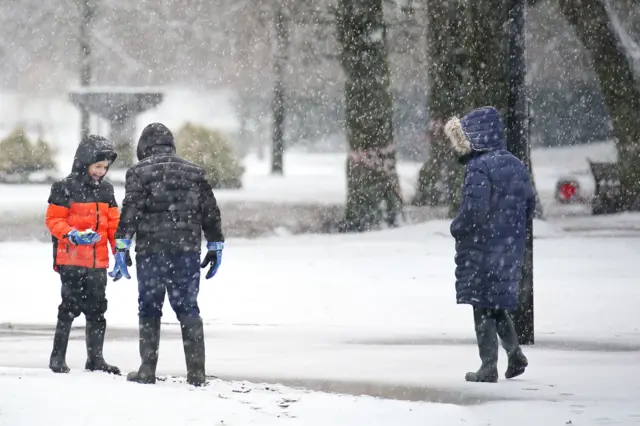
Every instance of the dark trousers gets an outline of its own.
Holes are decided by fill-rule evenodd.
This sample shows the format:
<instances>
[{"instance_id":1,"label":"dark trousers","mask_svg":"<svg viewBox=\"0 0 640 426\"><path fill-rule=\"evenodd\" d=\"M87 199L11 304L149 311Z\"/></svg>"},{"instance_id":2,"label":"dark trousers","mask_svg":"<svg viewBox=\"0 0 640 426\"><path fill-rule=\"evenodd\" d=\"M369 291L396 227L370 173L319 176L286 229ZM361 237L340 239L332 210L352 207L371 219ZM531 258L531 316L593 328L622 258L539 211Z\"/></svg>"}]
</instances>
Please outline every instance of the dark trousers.
<instances>
[{"instance_id":1,"label":"dark trousers","mask_svg":"<svg viewBox=\"0 0 640 426\"><path fill-rule=\"evenodd\" d=\"M107 309L106 289L107 281L107 276L106 269L100 269L69 266L59 266L59 272L62 284L61 291L62 301L58 309L58 319L65 321L71 321L76 318L82 313L88 322L104 322L104 315Z\"/></svg>"},{"instance_id":2,"label":"dark trousers","mask_svg":"<svg viewBox=\"0 0 640 426\"><path fill-rule=\"evenodd\" d=\"M509 311L501 309L484 308L474 307L473 309L476 332L480 331L486 334L490 330L490 335L485 338L491 342L495 340L499 337L503 347L509 355L513 355L519 348L519 343L517 334ZM484 325L490 321L496 325L488 328ZM497 340L495 344L497 347Z\"/></svg>"},{"instance_id":3,"label":"dark trousers","mask_svg":"<svg viewBox=\"0 0 640 426\"><path fill-rule=\"evenodd\" d=\"M507 311L502 309L473 307L474 318L481 321L487 319L496 320L494 321L499 322L506 321L509 316L510 318L510 313Z\"/></svg>"},{"instance_id":4,"label":"dark trousers","mask_svg":"<svg viewBox=\"0 0 640 426\"><path fill-rule=\"evenodd\" d=\"M176 253L160 253L136 255L136 263L139 295L138 299L139 305L139 317L148 318L161 318L165 296L168 292L169 302L178 319L187 318L200 318L200 312L197 301L200 282L200 253L194 252L178 252Z\"/></svg>"}]
</instances>

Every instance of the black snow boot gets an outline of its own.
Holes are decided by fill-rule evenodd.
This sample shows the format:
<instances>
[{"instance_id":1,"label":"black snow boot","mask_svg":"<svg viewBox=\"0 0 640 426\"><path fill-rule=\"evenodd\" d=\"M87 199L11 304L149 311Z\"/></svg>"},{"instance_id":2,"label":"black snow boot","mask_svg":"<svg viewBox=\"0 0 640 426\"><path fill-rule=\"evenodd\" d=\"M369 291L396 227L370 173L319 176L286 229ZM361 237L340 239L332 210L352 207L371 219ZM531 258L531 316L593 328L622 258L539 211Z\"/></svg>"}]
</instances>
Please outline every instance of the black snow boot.
<instances>
[{"instance_id":1,"label":"black snow boot","mask_svg":"<svg viewBox=\"0 0 640 426\"><path fill-rule=\"evenodd\" d=\"M196 386L202 386L206 385L205 367L205 347L204 340L203 323L201 318L183 318L180 320L187 371L187 383Z\"/></svg>"},{"instance_id":2,"label":"black snow boot","mask_svg":"<svg viewBox=\"0 0 640 426\"><path fill-rule=\"evenodd\" d=\"M139 320L139 348L141 360L141 364L138 371L129 373L127 376L128 381L144 384L155 384L156 380L156 369L158 361L158 355L160 336L160 330L161 322L160 318L147 318L141 317Z\"/></svg>"},{"instance_id":3,"label":"black snow boot","mask_svg":"<svg viewBox=\"0 0 640 426\"><path fill-rule=\"evenodd\" d=\"M510 379L519 376L524 373L526 368L528 365L528 361L523 352L519 344L518 337L512 320L510 314L506 311L502 311L495 316L498 334L502 342L503 347L507 353L508 357L508 366L505 374L505 378Z\"/></svg>"},{"instance_id":4,"label":"black snow boot","mask_svg":"<svg viewBox=\"0 0 640 426\"><path fill-rule=\"evenodd\" d=\"M106 321L87 321L86 324L85 333L87 356L87 360L85 365L85 369L91 371L100 371L112 374L119 375L121 374L120 369L118 367L108 364L103 357L103 350L106 327Z\"/></svg>"},{"instance_id":5,"label":"black snow boot","mask_svg":"<svg viewBox=\"0 0 640 426\"><path fill-rule=\"evenodd\" d=\"M50 359L49 368L55 373L68 373L70 370L66 363L66 353L73 319L63 320L58 319L54 336L53 348Z\"/></svg>"},{"instance_id":6,"label":"black snow boot","mask_svg":"<svg viewBox=\"0 0 640 426\"><path fill-rule=\"evenodd\" d=\"M474 317L475 327L480 358L482 363L480 369L476 372L470 372L466 374L465 379L470 382L477 382L496 383L498 379L497 360L498 362L498 338L497 334L496 323L490 314L489 310L474 308Z\"/></svg>"}]
</instances>

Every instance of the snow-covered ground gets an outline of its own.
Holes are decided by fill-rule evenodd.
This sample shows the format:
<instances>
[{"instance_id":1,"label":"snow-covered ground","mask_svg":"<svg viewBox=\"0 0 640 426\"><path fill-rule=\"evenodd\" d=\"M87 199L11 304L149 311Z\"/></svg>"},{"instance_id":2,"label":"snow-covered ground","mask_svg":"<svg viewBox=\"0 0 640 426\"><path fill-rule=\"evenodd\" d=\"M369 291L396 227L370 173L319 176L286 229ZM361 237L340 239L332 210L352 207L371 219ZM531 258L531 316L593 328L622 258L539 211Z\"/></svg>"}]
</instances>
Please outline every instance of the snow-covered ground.
<instances>
[{"instance_id":1,"label":"snow-covered ground","mask_svg":"<svg viewBox=\"0 0 640 426\"><path fill-rule=\"evenodd\" d=\"M243 188L239 190L215 190L216 197L222 201L272 202L293 203L334 204L343 204L346 196L346 154L308 154L293 151L285 154L285 176L271 176L268 160L260 160L254 155L249 155L244 161L246 172L243 177ZM49 194L50 186L42 184L20 185L0 184L0 196L9 201L0 205L0 211L11 212L16 214L25 213L42 212ZM403 162L398 167L405 196L409 199L413 195L420 163ZM115 170L109 173L108 177L124 181L124 171ZM116 184L116 196L119 201L124 197L124 187Z\"/></svg>"},{"instance_id":2,"label":"snow-covered ground","mask_svg":"<svg viewBox=\"0 0 640 426\"><path fill-rule=\"evenodd\" d=\"M243 177L243 188L239 190L216 190L216 197L222 201L232 201L331 204L336 205L344 203L346 196L346 154L329 153L321 154L312 154L291 150L285 154L285 176L274 176L270 174L268 159L259 159L254 155L248 155L244 160L246 171ZM588 206L557 206L553 199L555 184L559 177L569 175L579 177L586 192L593 191L593 181L588 170L587 158L606 159L615 153L611 143L601 143L578 147L534 150L533 156L536 184L544 205L569 212L573 211L588 212ZM0 211L16 215L42 213L50 190L50 185L14 185L0 184L0 197L8 201L0 205ZM406 202L411 200L415 192L418 174L421 164L416 162L399 162L398 169L402 189ZM111 171L109 176L119 181L123 180L124 171ZM124 187L116 185L116 199L121 200L124 195Z\"/></svg>"},{"instance_id":3,"label":"snow-covered ground","mask_svg":"<svg viewBox=\"0 0 640 426\"><path fill-rule=\"evenodd\" d=\"M222 268L215 280L203 282L200 299L205 320L210 325L223 326L248 325L305 327L359 335L375 330L375 336L422 333L473 336L468 324L467 308L454 305L453 270L453 242L448 233L448 222L433 221L424 224L362 235L317 235L265 238L252 240L232 239L227 244ZM637 233L632 237L593 234L585 231L562 231L545 222L536 222L536 305L543 313L536 318L539 335L557 339L640 339L640 314L632 303L625 307L621 300L640 301L640 286L634 285L636 277L629 265L640 259ZM31 242L0 243L0 267L4 274L0 312L0 321L30 324L53 324L59 289L56 274L51 270L52 256L50 244ZM137 288L133 280L109 284L110 324L121 327L136 327ZM591 314L593 300L597 300L600 311L617 313L606 320ZM628 215L630 221L640 222L640 216ZM16 300L29 300L28 310ZM170 314L166 321L176 321Z\"/></svg>"},{"instance_id":4,"label":"snow-covered ground","mask_svg":"<svg viewBox=\"0 0 640 426\"><path fill-rule=\"evenodd\" d=\"M0 425L14 426L49 425L81 426L144 425L210 425L214 426L259 425L290 425L301 424L310 426L367 424L372 425L423 425L426 418L444 425L452 418L465 418L465 409L453 405L418 403L376 399L368 397L341 396L324 393L300 391L276 385L261 385L216 381L208 388L186 390L184 382L148 387L126 383L123 379L101 375L75 374L62 378L33 369L0 368L2 405L0 412Z\"/></svg>"},{"instance_id":5,"label":"snow-covered ground","mask_svg":"<svg viewBox=\"0 0 640 426\"><path fill-rule=\"evenodd\" d=\"M438 221L360 235L308 235L227 241L222 268L214 280L202 282L200 302L206 326L207 372L220 378L204 389L191 389L177 378L147 387L128 383L122 378L84 372L83 318L77 319L68 354L71 375L54 375L46 369L59 297L59 278L52 270L51 245L34 241L0 242L0 425L137 425L147 421L157 424L276 425L567 425L640 424L640 288L634 268L640 261L640 214L596 217L561 217L535 224L535 254L536 345L525 349L532 365L521 378L492 385L464 383L464 373L479 366L470 308L454 304L453 247L446 222ZM248 155L243 190L215 192L220 201L254 201L340 204L345 200L345 154L307 154L290 150L285 157L285 177L270 176L267 162ZM76 144L77 112L57 95L44 103L26 97L10 101L5 96L0 107L0 133L20 120L31 122L50 117L43 127L58 150L61 170L67 170ZM126 371L137 368L137 288L133 269L133 280L110 283L106 358ZM233 131L235 121L230 96L198 97L187 91L171 91L162 106L141 116L138 125L157 120L179 127L186 119ZM610 143L533 151L534 175L544 203L551 203L556 178L577 172L589 190L588 159L612 159L615 153ZM0 185L3 216L44 214L49 185ZM184 361L176 320L166 303L158 374L165 376L184 376ZM412 197L420 164L403 162L398 166L406 199ZM124 188L118 187L116 196L121 201ZM507 363L502 355L500 369Z\"/></svg>"},{"instance_id":6,"label":"snow-covered ground","mask_svg":"<svg viewBox=\"0 0 640 426\"><path fill-rule=\"evenodd\" d=\"M105 424L109 421L135 425L142 418L157 419L158 424L319 424L398 424L489 425L640 424L640 310L640 287L633 267L640 259L639 236L595 233L579 227L566 231L553 224L536 223L535 265L537 345L526 349L532 366L522 378L491 385L465 384L463 373L478 366L470 308L455 305L453 282L453 246L445 221L433 221L425 224L359 235L300 236L228 241L221 270L214 280L202 282L200 302L206 324L208 373L224 378L201 390L191 390L182 383L166 382L153 387L137 386L116 378L83 372L84 348L81 329L75 332L67 356L73 372L68 376L55 376L46 369L59 295L58 277L51 269L51 249L47 243L0 243L1 294L0 323L4 323L0 346L0 424L39 424L46 415L48 424ZM136 284L134 279L108 284L110 334L105 350L108 359L127 371L136 368L138 361L136 335ZM184 375L184 362L175 317L166 304L159 375ZM366 396L329 395L276 385L277 391L265 389L264 381ZM91 408L107 401L112 410L108 415L91 413ZM46 407L68 406L67 416L48 415ZM626 215L626 222L640 222L638 216ZM242 394L241 383L228 380L250 380ZM279 406L282 399L296 400L284 408ZM420 401L390 401L372 396ZM170 407L161 413L155 412L162 403ZM499 368L506 367L502 355Z\"/></svg>"},{"instance_id":7,"label":"snow-covered ground","mask_svg":"<svg viewBox=\"0 0 640 426\"><path fill-rule=\"evenodd\" d=\"M41 368L0 367L0 425L34 425L39 424L73 426L122 424L127 425L284 425L323 426L327 425L418 426L433 424L450 426L635 425L640 423L637 353L576 352L532 349L528 351L530 360L536 363L522 379L496 384L462 384L462 373L476 361L473 346L337 348L333 349L297 351L293 348L253 346L246 342L244 346L217 347L214 339L206 341L209 347L209 364L217 363L223 369L226 363L235 363L242 378L258 364L265 370L275 364L281 370L294 370L308 375L309 367L337 376L356 393L395 392L396 399L312 391L259 381L213 380L207 388L193 390L181 381L158 382L154 387L128 383L122 378L77 370L62 377ZM109 360L130 367L134 364L133 354L127 358L119 352L125 344L108 342ZM175 356L175 366L180 365L179 342L164 340L161 357ZM44 352L49 348L45 343L9 345L3 340L2 353L21 348ZM83 345L75 340L69 348L78 353ZM366 376L366 382L349 379L355 375ZM136 342L126 342L127 348L135 347ZM45 361L47 353L42 353L39 361Z\"/></svg>"}]
</instances>

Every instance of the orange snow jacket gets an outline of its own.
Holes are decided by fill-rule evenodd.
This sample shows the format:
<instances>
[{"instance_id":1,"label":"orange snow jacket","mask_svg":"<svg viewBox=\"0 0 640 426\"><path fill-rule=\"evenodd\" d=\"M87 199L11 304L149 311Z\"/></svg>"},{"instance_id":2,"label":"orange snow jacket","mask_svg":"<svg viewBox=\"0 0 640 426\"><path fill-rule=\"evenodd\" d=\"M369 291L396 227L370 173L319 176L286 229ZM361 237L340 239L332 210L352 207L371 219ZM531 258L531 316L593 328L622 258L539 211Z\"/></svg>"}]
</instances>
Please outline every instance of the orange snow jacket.
<instances>
[{"instance_id":1,"label":"orange snow jacket","mask_svg":"<svg viewBox=\"0 0 640 426\"><path fill-rule=\"evenodd\" d=\"M107 159L112 163L116 156L109 141L93 135L83 139L76 153L71 175L52 185L46 216L46 225L52 235L54 262L54 271L61 265L95 268L109 268L109 243L113 254L115 252L115 236L120 216L112 184L103 180L95 181L88 175L88 166L93 163ZM73 245L68 238L68 234L74 229L82 231L90 228L102 236L99 242L89 245Z\"/></svg>"}]
</instances>

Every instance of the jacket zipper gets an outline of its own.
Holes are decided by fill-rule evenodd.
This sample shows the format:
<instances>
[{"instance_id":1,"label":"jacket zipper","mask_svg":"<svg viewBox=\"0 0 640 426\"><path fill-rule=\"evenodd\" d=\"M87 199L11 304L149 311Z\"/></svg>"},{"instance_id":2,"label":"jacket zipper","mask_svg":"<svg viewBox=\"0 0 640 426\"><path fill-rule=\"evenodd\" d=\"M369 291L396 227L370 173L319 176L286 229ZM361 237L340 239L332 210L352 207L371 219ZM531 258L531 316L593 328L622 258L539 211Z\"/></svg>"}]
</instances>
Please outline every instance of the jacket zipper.
<instances>
[{"instance_id":1,"label":"jacket zipper","mask_svg":"<svg viewBox=\"0 0 640 426\"><path fill-rule=\"evenodd\" d=\"M100 203L96 202L96 223L95 232L98 233L99 222L100 216L99 208L99 204ZM97 267L96 266L96 259L97 255L96 244L98 243L94 243L93 246L93 268Z\"/></svg>"}]
</instances>

